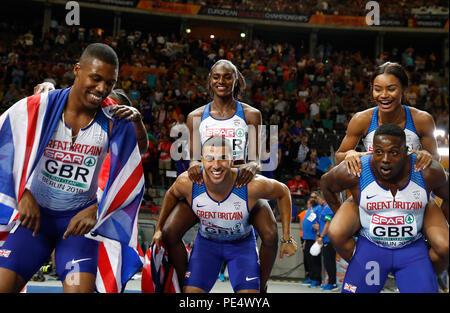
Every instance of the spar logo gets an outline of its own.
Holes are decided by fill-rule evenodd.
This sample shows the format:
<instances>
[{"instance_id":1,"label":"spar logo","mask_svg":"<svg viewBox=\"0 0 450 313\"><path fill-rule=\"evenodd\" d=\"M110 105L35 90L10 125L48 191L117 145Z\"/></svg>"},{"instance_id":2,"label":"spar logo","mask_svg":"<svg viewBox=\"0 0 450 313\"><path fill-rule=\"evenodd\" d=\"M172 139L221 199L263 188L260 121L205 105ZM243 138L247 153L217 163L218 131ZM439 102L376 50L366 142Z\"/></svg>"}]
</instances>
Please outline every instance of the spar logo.
<instances>
[{"instance_id":1,"label":"spar logo","mask_svg":"<svg viewBox=\"0 0 450 313\"><path fill-rule=\"evenodd\" d=\"M408 214L405 218L405 222L408 224L412 224L415 220L414 216L412 214Z\"/></svg>"},{"instance_id":2,"label":"spar logo","mask_svg":"<svg viewBox=\"0 0 450 313\"><path fill-rule=\"evenodd\" d=\"M244 129L240 128L239 127L236 131L236 136L239 137L243 137L245 134Z\"/></svg>"},{"instance_id":3,"label":"spar logo","mask_svg":"<svg viewBox=\"0 0 450 313\"><path fill-rule=\"evenodd\" d=\"M95 166L96 162L96 159L93 157L86 157L84 161L84 165L88 166L89 167Z\"/></svg>"},{"instance_id":4,"label":"spar logo","mask_svg":"<svg viewBox=\"0 0 450 313\"><path fill-rule=\"evenodd\" d=\"M64 163L69 163L74 164L81 165L83 161L83 155L77 154L76 153L60 151L48 148L44 150L44 156L53 159L57 161L60 161Z\"/></svg>"},{"instance_id":5,"label":"spar logo","mask_svg":"<svg viewBox=\"0 0 450 313\"><path fill-rule=\"evenodd\" d=\"M412 214L388 217L376 214L374 214L371 219L371 233L375 238L380 239L399 240L407 240L415 236L417 232L415 222L415 218Z\"/></svg>"},{"instance_id":6,"label":"spar logo","mask_svg":"<svg viewBox=\"0 0 450 313\"><path fill-rule=\"evenodd\" d=\"M405 217L403 216L386 217L381 215L375 214L372 217L372 222L373 224L384 225L404 225L405 223Z\"/></svg>"},{"instance_id":7,"label":"spar logo","mask_svg":"<svg viewBox=\"0 0 450 313\"><path fill-rule=\"evenodd\" d=\"M226 137L235 137L235 129L233 128L207 128L204 132L205 137L221 136Z\"/></svg>"}]
</instances>

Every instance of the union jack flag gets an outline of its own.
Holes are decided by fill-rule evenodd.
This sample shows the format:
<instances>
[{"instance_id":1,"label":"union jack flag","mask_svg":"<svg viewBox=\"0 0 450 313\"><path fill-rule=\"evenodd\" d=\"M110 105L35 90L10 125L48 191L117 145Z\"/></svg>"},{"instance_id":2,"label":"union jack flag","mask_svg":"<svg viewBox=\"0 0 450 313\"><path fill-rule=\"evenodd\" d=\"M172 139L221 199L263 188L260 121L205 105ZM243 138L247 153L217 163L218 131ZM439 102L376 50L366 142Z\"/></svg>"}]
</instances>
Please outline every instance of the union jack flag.
<instances>
[{"instance_id":1,"label":"union jack flag","mask_svg":"<svg viewBox=\"0 0 450 313\"><path fill-rule=\"evenodd\" d=\"M181 291L176 271L173 265L169 262L167 250L165 249L163 243L159 249L154 242L146 253L143 267L141 285L141 289L143 293L180 293ZM190 251L186 245L188 259L189 259Z\"/></svg>"},{"instance_id":2,"label":"union jack flag","mask_svg":"<svg viewBox=\"0 0 450 313\"><path fill-rule=\"evenodd\" d=\"M144 191L144 180L141 159L137 144L134 126L125 120L115 120L111 131L110 144L110 163L108 177L100 198L96 225L87 237L100 241L99 265L105 256L102 252L110 247L114 248L120 247L120 253L108 255L121 258L120 265L113 268L113 275L119 280L121 288L96 288L100 291L119 291L123 289L124 283L142 267L142 250L139 254L137 240L137 214ZM5 112L0 118L0 224L7 225L12 223L18 216L18 204L25 188L55 129L60 118L68 96L70 88L60 90L56 90L22 99ZM102 105L103 110L108 117L110 106L115 104L111 99L107 98ZM110 257L107 262L112 262Z\"/></svg>"},{"instance_id":3,"label":"union jack flag","mask_svg":"<svg viewBox=\"0 0 450 313\"><path fill-rule=\"evenodd\" d=\"M349 291L353 293L356 293L357 286L354 286L350 284L346 283L344 285L344 290Z\"/></svg>"}]
</instances>

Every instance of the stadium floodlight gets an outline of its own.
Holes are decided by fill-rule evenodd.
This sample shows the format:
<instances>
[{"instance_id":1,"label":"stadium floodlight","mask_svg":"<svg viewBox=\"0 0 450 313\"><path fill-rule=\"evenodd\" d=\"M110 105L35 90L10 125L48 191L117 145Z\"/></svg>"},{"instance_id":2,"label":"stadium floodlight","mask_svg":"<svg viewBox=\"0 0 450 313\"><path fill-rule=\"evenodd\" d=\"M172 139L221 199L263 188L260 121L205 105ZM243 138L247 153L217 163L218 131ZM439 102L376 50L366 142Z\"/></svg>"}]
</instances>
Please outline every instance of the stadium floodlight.
<instances>
[{"instance_id":1,"label":"stadium floodlight","mask_svg":"<svg viewBox=\"0 0 450 313\"><path fill-rule=\"evenodd\" d=\"M185 33L189 33L187 34L191 33L191 29L189 28L188 27L185 31L187 32Z\"/></svg>"},{"instance_id":2,"label":"stadium floodlight","mask_svg":"<svg viewBox=\"0 0 450 313\"><path fill-rule=\"evenodd\" d=\"M245 38L246 36L247 35L243 32L241 33L240 34L241 38Z\"/></svg>"},{"instance_id":3,"label":"stadium floodlight","mask_svg":"<svg viewBox=\"0 0 450 313\"><path fill-rule=\"evenodd\" d=\"M445 130L440 129L436 129L434 132L434 136L435 138L440 137L445 137L445 132L446 134Z\"/></svg>"},{"instance_id":4,"label":"stadium floodlight","mask_svg":"<svg viewBox=\"0 0 450 313\"><path fill-rule=\"evenodd\" d=\"M214 39L215 37L212 33L210 36L211 39Z\"/></svg>"}]
</instances>

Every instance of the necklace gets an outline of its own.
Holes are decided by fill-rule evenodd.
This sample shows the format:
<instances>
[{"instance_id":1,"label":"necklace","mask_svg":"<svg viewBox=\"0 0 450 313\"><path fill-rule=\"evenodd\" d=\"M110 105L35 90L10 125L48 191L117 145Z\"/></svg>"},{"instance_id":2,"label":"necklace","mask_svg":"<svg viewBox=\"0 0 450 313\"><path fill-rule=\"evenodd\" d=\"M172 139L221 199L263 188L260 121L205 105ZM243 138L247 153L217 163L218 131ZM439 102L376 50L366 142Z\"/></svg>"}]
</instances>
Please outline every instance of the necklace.
<instances>
[{"instance_id":1,"label":"necklace","mask_svg":"<svg viewBox=\"0 0 450 313\"><path fill-rule=\"evenodd\" d=\"M216 113L221 117L227 116L229 115L229 111L227 112L223 111L227 109L224 105L224 109L223 107L222 111L217 109L218 108L216 108L212 106L216 103L214 102L212 102L211 107L215 112ZM236 104L234 108L232 108L232 111L236 112Z\"/></svg>"},{"instance_id":2,"label":"necklace","mask_svg":"<svg viewBox=\"0 0 450 313\"><path fill-rule=\"evenodd\" d=\"M86 128L91 125L91 124L94 120L96 116L97 112L98 111L96 111L93 117L90 121L85 127L81 127L80 129ZM64 111L62 114L62 120L64 125L66 125L64 115ZM78 133L74 135L70 135L71 137L71 139L73 139L77 137L79 132Z\"/></svg>"}]
</instances>

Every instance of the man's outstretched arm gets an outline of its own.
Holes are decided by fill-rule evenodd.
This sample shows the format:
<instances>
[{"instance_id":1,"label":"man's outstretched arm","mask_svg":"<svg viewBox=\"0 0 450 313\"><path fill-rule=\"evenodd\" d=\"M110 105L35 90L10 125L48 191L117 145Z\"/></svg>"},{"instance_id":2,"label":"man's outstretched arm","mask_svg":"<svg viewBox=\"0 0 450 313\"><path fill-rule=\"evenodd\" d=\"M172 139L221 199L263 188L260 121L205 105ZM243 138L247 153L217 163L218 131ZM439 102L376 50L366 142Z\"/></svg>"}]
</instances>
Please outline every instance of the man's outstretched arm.
<instances>
[{"instance_id":1,"label":"man's outstretched arm","mask_svg":"<svg viewBox=\"0 0 450 313\"><path fill-rule=\"evenodd\" d=\"M284 241L290 241L282 244L280 248L280 257L281 259L284 255L291 256L297 251L297 243L291 238L290 233L292 203L289 188L285 185L273 179L270 179L257 175L249 185L250 190L249 193L256 199L277 200L281 217L282 229L282 237Z\"/></svg>"},{"instance_id":2,"label":"man's outstretched arm","mask_svg":"<svg viewBox=\"0 0 450 313\"><path fill-rule=\"evenodd\" d=\"M155 229L155 233L151 242L155 242L159 247L162 237L162 229L167 219L179 200L185 199L189 198L187 194L189 189L191 188L192 184L187 175L187 172L185 172L179 176L166 193L161 207L161 211L159 217L158 222Z\"/></svg>"}]
</instances>

